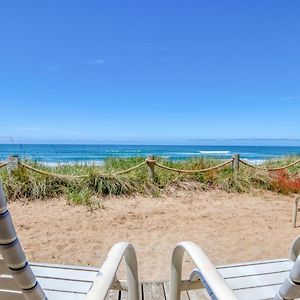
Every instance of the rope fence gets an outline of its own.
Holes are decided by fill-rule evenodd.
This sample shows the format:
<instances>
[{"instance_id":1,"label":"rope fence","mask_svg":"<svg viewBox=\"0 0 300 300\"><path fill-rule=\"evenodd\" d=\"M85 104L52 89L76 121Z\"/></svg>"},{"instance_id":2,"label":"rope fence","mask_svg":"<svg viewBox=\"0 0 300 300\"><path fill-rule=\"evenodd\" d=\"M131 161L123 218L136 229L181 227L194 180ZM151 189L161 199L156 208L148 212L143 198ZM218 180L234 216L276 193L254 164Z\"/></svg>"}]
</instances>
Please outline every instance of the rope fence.
<instances>
[{"instance_id":1,"label":"rope fence","mask_svg":"<svg viewBox=\"0 0 300 300\"><path fill-rule=\"evenodd\" d=\"M27 164L20 162L19 165L27 169L42 175L55 177L57 178L64 179L69 180L67 179L72 179L85 178L89 176L90 175L66 175L54 173L48 172L43 170L37 169Z\"/></svg>"},{"instance_id":2,"label":"rope fence","mask_svg":"<svg viewBox=\"0 0 300 300\"><path fill-rule=\"evenodd\" d=\"M270 168L257 166L250 163L239 158L241 157L237 154L232 158L221 163L217 165L202 169L189 169L191 170L174 168L160 163L154 159L154 156L150 156L144 161L134 166L127 169L118 171L113 173L97 173L94 175L101 177L112 177L122 175L131 172L140 168L147 164L149 178L155 181L155 167L159 168L166 171L174 172L184 174L191 174L202 173L220 169L230 164L231 164L234 172L238 172L240 167L240 163L250 168L269 172L282 170L287 169L300 163L300 159L299 159L284 166ZM58 174L39 169L20 161L17 155L9 157L7 162L0 163L0 168L7 166L8 171L10 172L14 170L19 166L27 169L31 171L42 175L54 177L65 180L74 180L78 179L87 178L91 176L90 174L76 175Z\"/></svg>"},{"instance_id":3,"label":"rope fence","mask_svg":"<svg viewBox=\"0 0 300 300\"><path fill-rule=\"evenodd\" d=\"M297 160L287 165L281 167L271 168L266 168L253 165L245 161L240 159L239 161L243 164L251 168L259 170L272 171L278 171L286 169L295 165L299 163L300 163L300 159Z\"/></svg>"},{"instance_id":4,"label":"rope fence","mask_svg":"<svg viewBox=\"0 0 300 300\"><path fill-rule=\"evenodd\" d=\"M178 169L162 165L155 161L154 164L158 167L162 169L174 172L187 174L200 173L206 172L218 169L223 167L233 162L233 159L230 159L218 165L211 167L203 169L197 170L190 170Z\"/></svg>"},{"instance_id":5,"label":"rope fence","mask_svg":"<svg viewBox=\"0 0 300 300\"><path fill-rule=\"evenodd\" d=\"M7 162L3 162L5 163L0 163L0 168L1 168L7 165Z\"/></svg>"},{"instance_id":6,"label":"rope fence","mask_svg":"<svg viewBox=\"0 0 300 300\"><path fill-rule=\"evenodd\" d=\"M147 161L145 161L137 165L132 167L125 170L119 171L112 174L114 175L121 175L127 173L128 173L141 167L142 166L147 164Z\"/></svg>"}]
</instances>

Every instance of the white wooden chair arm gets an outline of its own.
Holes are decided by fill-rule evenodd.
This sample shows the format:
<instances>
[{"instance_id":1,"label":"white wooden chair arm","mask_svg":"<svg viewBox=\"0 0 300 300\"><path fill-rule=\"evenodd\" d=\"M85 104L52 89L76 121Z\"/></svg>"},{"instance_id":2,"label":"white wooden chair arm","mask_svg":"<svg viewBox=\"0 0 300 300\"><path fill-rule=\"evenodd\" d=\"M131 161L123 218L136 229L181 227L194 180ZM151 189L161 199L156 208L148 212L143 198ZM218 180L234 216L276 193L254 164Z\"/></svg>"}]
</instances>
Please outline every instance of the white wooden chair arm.
<instances>
[{"instance_id":1,"label":"white wooden chair arm","mask_svg":"<svg viewBox=\"0 0 300 300\"><path fill-rule=\"evenodd\" d=\"M139 299L138 284L138 274L136 254L133 246L126 242L122 242L114 245L109 252L107 257L105 261L101 267L97 276L89 292L87 293L86 300L101 300L105 299L106 295L113 285L115 281L118 269L123 257L125 258L126 272L127 277L128 293L128 299L137 300Z\"/></svg>"},{"instance_id":2,"label":"white wooden chair arm","mask_svg":"<svg viewBox=\"0 0 300 300\"><path fill-rule=\"evenodd\" d=\"M181 282L182 268L183 256L186 251L198 269L199 275L201 274L205 282L204 286L208 286L210 290L213 294L215 298L213 299L226 300L234 300L238 299L231 288L229 286L224 279L216 269L215 267L201 248L191 242L180 242L175 248L172 255L171 271L170 288L170 300L179 300L181 291ZM196 271L193 271L191 279L195 280Z\"/></svg>"},{"instance_id":3,"label":"white wooden chair arm","mask_svg":"<svg viewBox=\"0 0 300 300\"><path fill-rule=\"evenodd\" d=\"M291 245L290 250L290 259L294 261L296 261L297 258L300 253L300 234L299 236L295 238Z\"/></svg>"}]
</instances>

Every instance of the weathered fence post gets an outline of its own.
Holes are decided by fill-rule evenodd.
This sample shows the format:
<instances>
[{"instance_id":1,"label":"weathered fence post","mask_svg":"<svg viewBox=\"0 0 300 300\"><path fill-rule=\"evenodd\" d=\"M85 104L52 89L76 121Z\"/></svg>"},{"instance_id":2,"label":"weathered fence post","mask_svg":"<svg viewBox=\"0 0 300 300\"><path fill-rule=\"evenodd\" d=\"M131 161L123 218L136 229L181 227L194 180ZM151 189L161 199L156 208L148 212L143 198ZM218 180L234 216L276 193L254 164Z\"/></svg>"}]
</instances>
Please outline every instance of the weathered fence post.
<instances>
[{"instance_id":1,"label":"weathered fence post","mask_svg":"<svg viewBox=\"0 0 300 300\"><path fill-rule=\"evenodd\" d=\"M148 168L148 175L150 179L151 180L155 181L155 174L154 170L155 164L155 160L154 156L149 156L146 160Z\"/></svg>"},{"instance_id":2,"label":"weathered fence post","mask_svg":"<svg viewBox=\"0 0 300 300\"><path fill-rule=\"evenodd\" d=\"M293 227L296 228L297 226L297 215L299 210L298 203L300 199L300 198L296 198L295 201L293 213Z\"/></svg>"},{"instance_id":3,"label":"weathered fence post","mask_svg":"<svg viewBox=\"0 0 300 300\"><path fill-rule=\"evenodd\" d=\"M18 155L13 155L8 157L7 168L9 175L11 175L11 172L15 170L16 169L17 169L19 163L19 159Z\"/></svg>"},{"instance_id":4,"label":"weathered fence post","mask_svg":"<svg viewBox=\"0 0 300 300\"><path fill-rule=\"evenodd\" d=\"M233 159L232 166L233 170L235 173L239 171L239 170L240 155L239 154L235 154L233 155Z\"/></svg>"}]
</instances>

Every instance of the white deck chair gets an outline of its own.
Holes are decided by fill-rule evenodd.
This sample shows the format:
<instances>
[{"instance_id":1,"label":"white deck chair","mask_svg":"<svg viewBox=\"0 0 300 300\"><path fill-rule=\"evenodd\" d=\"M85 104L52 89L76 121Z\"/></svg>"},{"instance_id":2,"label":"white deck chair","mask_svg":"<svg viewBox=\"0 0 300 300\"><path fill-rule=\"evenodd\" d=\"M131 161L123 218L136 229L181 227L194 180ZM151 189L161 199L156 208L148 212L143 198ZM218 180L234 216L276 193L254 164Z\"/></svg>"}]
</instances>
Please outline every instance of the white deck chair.
<instances>
[{"instance_id":1,"label":"white deck chair","mask_svg":"<svg viewBox=\"0 0 300 300\"><path fill-rule=\"evenodd\" d=\"M286 259L239 264L230 266L216 267L212 263L201 248L191 242L183 242L178 244L173 251L171 268L170 291L170 300L179 300L181 296L181 292L193 289L205 288L207 297L205 299L231 300L242 299L247 299L251 300L264 299L284 300L297 299L300 297L300 235L292 243L290 251L290 260ZM188 253L196 267L191 273L189 281L182 281L181 278L183 257L185 252Z\"/></svg>"},{"instance_id":2,"label":"white deck chair","mask_svg":"<svg viewBox=\"0 0 300 300\"><path fill-rule=\"evenodd\" d=\"M125 242L116 244L110 251L106 260L98 271L92 268L87 268L53 265L34 264L31 266L27 261L21 246L14 227L1 184L0 185L0 253L2 256L0 258L0 299L7 300L69 300L73 299L100 300L104 299L111 288L124 289L128 290L128 299L139 300L137 263L135 251L132 245ZM127 283L118 281L116 277L116 273L123 257L125 258L127 279ZM38 273L40 284L36 279L35 273Z\"/></svg>"}]
</instances>

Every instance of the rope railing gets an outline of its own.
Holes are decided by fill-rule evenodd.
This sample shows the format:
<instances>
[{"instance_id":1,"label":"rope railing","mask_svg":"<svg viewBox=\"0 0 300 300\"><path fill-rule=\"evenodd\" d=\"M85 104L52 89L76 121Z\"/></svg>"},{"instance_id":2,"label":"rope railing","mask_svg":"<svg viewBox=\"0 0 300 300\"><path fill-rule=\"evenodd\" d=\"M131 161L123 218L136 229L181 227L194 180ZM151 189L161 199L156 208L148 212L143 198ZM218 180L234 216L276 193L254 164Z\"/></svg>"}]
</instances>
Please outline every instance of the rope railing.
<instances>
[{"instance_id":1,"label":"rope railing","mask_svg":"<svg viewBox=\"0 0 300 300\"><path fill-rule=\"evenodd\" d=\"M295 165L299 163L300 163L300 159L297 160L291 163L281 167L269 168L265 167L261 167L253 165L241 159L239 159L240 162L245 165L251 168L259 170L270 171L278 171L286 169Z\"/></svg>"},{"instance_id":2,"label":"rope railing","mask_svg":"<svg viewBox=\"0 0 300 300\"><path fill-rule=\"evenodd\" d=\"M202 173L220 169L230 164L232 164L233 171L235 172L239 170L239 163L251 168L254 169L266 171L277 171L289 168L296 165L296 164L300 163L300 159L299 159L284 166L271 168L256 166L244 160L240 159L239 155L235 155L234 157L221 163L217 165L206 168L200 169L181 169L168 166L161 163L156 160L151 156L146 159L142 162L134 166L127 169L114 172L110 173L95 173L95 176L104 177L113 177L125 174L147 165L148 169L149 179L155 180L154 168L155 166L163 170L174 172L181 174L191 174ZM31 171L42 175L54 177L64 180L73 180L87 178L91 176L91 174L75 175L62 174L54 173L36 168L24 162L19 161L19 157L13 157L12 160L10 156L8 162L4 162L0 163L0 168L6 166L10 171L15 169L18 165ZM12 162L13 168L11 165Z\"/></svg>"},{"instance_id":3,"label":"rope railing","mask_svg":"<svg viewBox=\"0 0 300 300\"><path fill-rule=\"evenodd\" d=\"M90 175L68 175L53 173L38 169L31 166L27 164L20 162L19 164L23 167L34 172L38 173L42 175L56 177L62 179L74 179L85 178L89 176Z\"/></svg>"},{"instance_id":4,"label":"rope railing","mask_svg":"<svg viewBox=\"0 0 300 300\"><path fill-rule=\"evenodd\" d=\"M4 163L0 163L0 168L1 168L7 165L7 162L2 162Z\"/></svg>"},{"instance_id":5,"label":"rope railing","mask_svg":"<svg viewBox=\"0 0 300 300\"><path fill-rule=\"evenodd\" d=\"M38 169L35 168L27 164L20 162L19 164L25 168L37 173L48 176L51 176L63 179L75 179L86 178L90 176L91 175L86 174L82 175L69 175L53 173ZM128 169L116 172L111 174L97 173L96 175L104 177L111 176L115 176L124 174L132 171L146 164L146 161L145 161L141 163Z\"/></svg>"},{"instance_id":6,"label":"rope railing","mask_svg":"<svg viewBox=\"0 0 300 300\"><path fill-rule=\"evenodd\" d=\"M111 175L121 175L127 173L128 173L139 168L144 165L146 165L147 161L146 159L145 161L144 161L141 163L130 168L116 172Z\"/></svg>"},{"instance_id":7,"label":"rope railing","mask_svg":"<svg viewBox=\"0 0 300 300\"><path fill-rule=\"evenodd\" d=\"M160 164L159 163L155 161L154 164L158 167L162 169L174 172L181 173L190 174L197 173L201 173L210 171L218 169L223 167L233 162L233 159L230 159L218 165L203 169L187 170L174 168Z\"/></svg>"}]
</instances>

